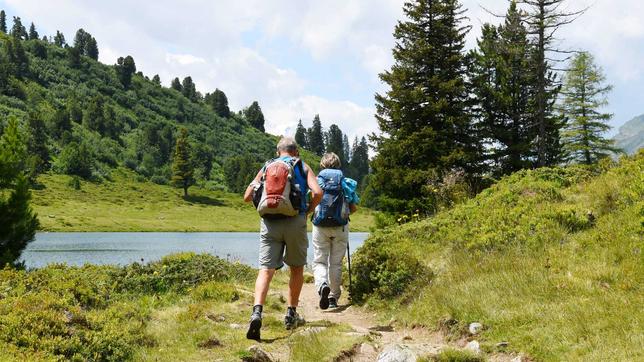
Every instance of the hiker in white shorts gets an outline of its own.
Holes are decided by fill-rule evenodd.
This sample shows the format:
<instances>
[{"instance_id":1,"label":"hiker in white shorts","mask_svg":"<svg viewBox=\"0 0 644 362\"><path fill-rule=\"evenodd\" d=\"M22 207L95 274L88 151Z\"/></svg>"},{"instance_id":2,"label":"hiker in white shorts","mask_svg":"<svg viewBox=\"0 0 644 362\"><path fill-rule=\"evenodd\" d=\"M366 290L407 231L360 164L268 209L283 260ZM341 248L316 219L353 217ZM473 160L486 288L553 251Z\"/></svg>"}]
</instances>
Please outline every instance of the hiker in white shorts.
<instances>
[{"instance_id":1,"label":"hiker in white shorts","mask_svg":"<svg viewBox=\"0 0 644 362\"><path fill-rule=\"evenodd\" d=\"M316 287L320 296L319 307L324 310L330 308L337 308L341 293L342 273L342 263L348 243L349 231L349 215L356 211L359 199L356 193L357 182L349 178L345 178L341 170L341 161L335 153L327 153L322 158L320 164L321 170L317 178L318 182L323 192L322 200L315 210L312 218L313 226L313 231L312 235L314 251L313 269Z\"/></svg>"}]
</instances>

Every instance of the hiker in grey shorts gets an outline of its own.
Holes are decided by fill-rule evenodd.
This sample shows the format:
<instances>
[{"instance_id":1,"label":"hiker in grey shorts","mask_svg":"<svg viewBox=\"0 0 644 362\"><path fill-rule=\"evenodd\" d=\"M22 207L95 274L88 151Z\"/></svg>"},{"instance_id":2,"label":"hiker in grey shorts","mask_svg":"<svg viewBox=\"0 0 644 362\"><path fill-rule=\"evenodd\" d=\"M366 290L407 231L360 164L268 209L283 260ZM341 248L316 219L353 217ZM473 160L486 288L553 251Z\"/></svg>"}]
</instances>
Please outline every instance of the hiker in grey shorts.
<instances>
[{"instance_id":1,"label":"hiker in grey shorts","mask_svg":"<svg viewBox=\"0 0 644 362\"><path fill-rule=\"evenodd\" d=\"M254 201L261 215L262 205L272 204L272 211L278 210L283 207L288 209L294 216L270 218L266 214L261 218L260 235L259 260L260 267L255 287L254 306L247 335L248 339L260 340L263 307L274 272L285 264L289 266L290 271L289 292L287 300L288 306L284 322L287 329L295 328L305 322L296 312L304 279L303 273L307 260L308 237L306 215L316 208L322 196L322 192L318 184L315 173L304 162L299 160L298 146L294 139L284 136L277 145L277 158L268 162L258 173L254 180L248 187L243 198L247 202ZM291 188L297 189L302 197L298 200L278 195L267 196L267 192L281 192ZM286 188L276 180L288 179ZM311 201L307 203L307 190L311 190ZM278 171L268 171L276 163ZM258 201L260 194L262 199Z\"/></svg>"},{"instance_id":2,"label":"hiker in grey shorts","mask_svg":"<svg viewBox=\"0 0 644 362\"><path fill-rule=\"evenodd\" d=\"M322 158L320 164L321 171L318 176L318 182L323 190L323 197L320 203L316 208L312 219L313 227L313 244L314 252L313 269L316 287L320 296L319 307L324 310L330 308L337 308L341 293L342 275L342 262L348 245L349 231L349 215L356 211L359 198L356 192L357 184L355 180L345 177L341 169L341 161L335 153L326 153Z\"/></svg>"}]
</instances>

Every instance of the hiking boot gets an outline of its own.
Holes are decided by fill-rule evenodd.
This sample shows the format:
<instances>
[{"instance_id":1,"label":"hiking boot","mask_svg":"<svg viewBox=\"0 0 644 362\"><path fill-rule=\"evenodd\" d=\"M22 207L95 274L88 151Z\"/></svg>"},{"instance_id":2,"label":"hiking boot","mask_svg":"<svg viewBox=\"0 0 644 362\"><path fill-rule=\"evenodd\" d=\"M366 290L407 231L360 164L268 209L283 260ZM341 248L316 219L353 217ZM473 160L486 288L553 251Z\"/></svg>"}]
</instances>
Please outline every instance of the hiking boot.
<instances>
[{"instance_id":1,"label":"hiking boot","mask_svg":"<svg viewBox=\"0 0 644 362\"><path fill-rule=\"evenodd\" d=\"M325 310L329 308L329 298L328 298L330 291L331 291L329 286L325 283L323 283L319 290L320 299L319 301L319 305L320 309Z\"/></svg>"},{"instance_id":2,"label":"hiking boot","mask_svg":"<svg viewBox=\"0 0 644 362\"><path fill-rule=\"evenodd\" d=\"M305 320L293 309L289 308L287 311L287 313L284 318L284 323L287 330L297 329L296 328L305 324Z\"/></svg>"},{"instance_id":3,"label":"hiking boot","mask_svg":"<svg viewBox=\"0 0 644 362\"><path fill-rule=\"evenodd\" d=\"M338 308L338 306L336 298L331 297L330 299L329 297L329 308Z\"/></svg>"},{"instance_id":4,"label":"hiking boot","mask_svg":"<svg viewBox=\"0 0 644 362\"><path fill-rule=\"evenodd\" d=\"M256 306L253 311L250 321L248 330L246 335L247 339L252 340L260 341L260 331L262 324L261 307L259 310Z\"/></svg>"}]
</instances>

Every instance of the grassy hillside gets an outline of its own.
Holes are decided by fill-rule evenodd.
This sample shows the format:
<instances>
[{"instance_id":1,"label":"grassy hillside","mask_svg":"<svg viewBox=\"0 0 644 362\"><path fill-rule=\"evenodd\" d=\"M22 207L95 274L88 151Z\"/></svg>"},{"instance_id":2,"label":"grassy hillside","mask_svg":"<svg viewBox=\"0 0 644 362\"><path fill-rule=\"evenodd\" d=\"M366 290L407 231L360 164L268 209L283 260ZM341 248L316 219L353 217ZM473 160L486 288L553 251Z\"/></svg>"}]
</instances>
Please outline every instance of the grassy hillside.
<instances>
[{"instance_id":1,"label":"grassy hillside","mask_svg":"<svg viewBox=\"0 0 644 362\"><path fill-rule=\"evenodd\" d=\"M80 181L80 190L76 190L70 183L73 177L62 175L44 175L39 178L44 187L33 191L33 206L38 214L43 230L48 231L258 231L259 216L251 205L244 203L240 195L219 191L210 191L204 188L192 187L188 199L183 199L181 190L167 186L144 181L136 181L135 175L130 171L121 169L111 173L111 181L106 180L100 183ZM352 219L352 231L368 231L372 223L372 213L362 208Z\"/></svg>"},{"instance_id":2,"label":"grassy hillside","mask_svg":"<svg viewBox=\"0 0 644 362\"><path fill-rule=\"evenodd\" d=\"M8 268L0 270L0 360L5 361L201 361L210 360L239 361L241 357L249 357L248 347L258 342L245 340L245 328L252 305L252 293L255 271L244 265L228 263L210 255L179 254L166 257L160 261L147 265L134 264L124 267L97 266L71 267L55 265L27 272ZM329 360L364 337L347 335L347 326L331 325L322 333L294 335L284 329L281 319L286 308L284 295L271 293L267 299L262 337L269 341L261 345L262 349L285 360L312 360L297 357L313 353L318 360ZM287 277L286 272L278 272L272 290L284 290Z\"/></svg>"},{"instance_id":3,"label":"grassy hillside","mask_svg":"<svg viewBox=\"0 0 644 362\"><path fill-rule=\"evenodd\" d=\"M632 361L644 359L644 310L644 167L644 152L623 160L617 165L605 164L594 169L572 167L522 171L504 179L471 200L432 218L372 234L353 259L357 281L354 285L356 296L407 325L421 325L444 330L455 339L478 339L487 352L504 349L523 352L535 360L554 361ZM470 322L480 322L485 326L480 336L470 337L466 331ZM496 345L503 341L508 342L507 348Z\"/></svg>"}]
</instances>

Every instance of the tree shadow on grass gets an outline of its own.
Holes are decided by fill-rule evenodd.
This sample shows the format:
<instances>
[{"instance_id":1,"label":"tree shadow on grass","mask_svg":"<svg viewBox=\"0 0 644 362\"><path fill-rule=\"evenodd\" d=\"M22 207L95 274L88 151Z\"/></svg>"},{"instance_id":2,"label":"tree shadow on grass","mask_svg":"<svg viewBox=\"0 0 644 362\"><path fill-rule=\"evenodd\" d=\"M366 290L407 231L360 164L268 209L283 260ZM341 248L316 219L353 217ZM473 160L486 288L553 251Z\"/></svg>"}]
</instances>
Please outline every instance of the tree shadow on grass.
<instances>
[{"instance_id":1,"label":"tree shadow on grass","mask_svg":"<svg viewBox=\"0 0 644 362\"><path fill-rule=\"evenodd\" d=\"M195 195L187 195L189 196L184 196L183 198L186 202L194 204L198 204L212 206L226 206L227 204L225 201L207 196Z\"/></svg>"}]
</instances>

